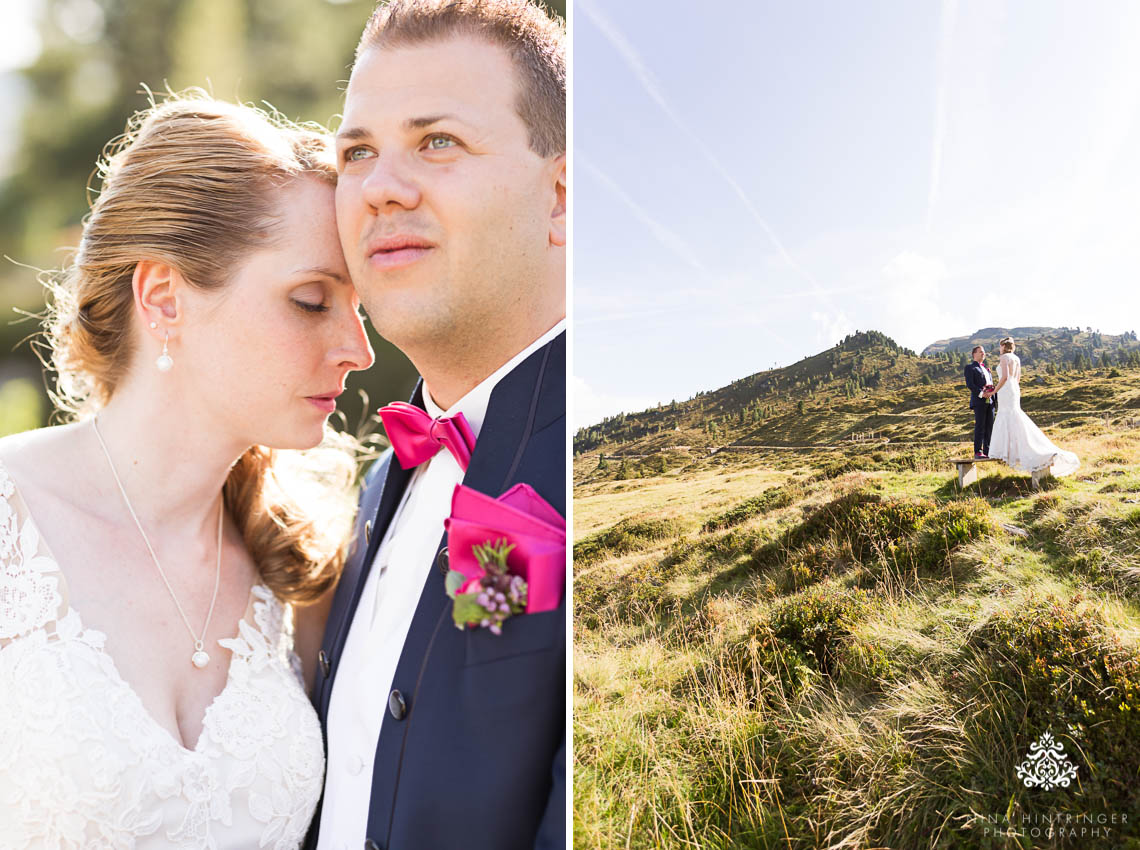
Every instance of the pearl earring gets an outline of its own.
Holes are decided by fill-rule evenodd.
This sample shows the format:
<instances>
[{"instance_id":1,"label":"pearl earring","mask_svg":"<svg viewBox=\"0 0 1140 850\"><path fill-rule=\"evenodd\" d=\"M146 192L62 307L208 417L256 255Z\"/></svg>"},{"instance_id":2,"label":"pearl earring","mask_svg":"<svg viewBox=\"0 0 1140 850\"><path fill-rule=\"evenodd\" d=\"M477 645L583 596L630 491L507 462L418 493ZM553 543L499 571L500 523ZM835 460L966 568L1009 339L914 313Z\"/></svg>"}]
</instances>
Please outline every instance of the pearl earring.
<instances>
[{"instance_id":1,"label":"pearl earring","mask_svg":"<svg viewBox=\"0 0 1140 850\"><path fill-rule=\"evenodd\" d=\"M152 329L157 329L157 322L153 321L152 320L148 326Z\"/></svg>"},{"instance_id":2,"label":"pearl earring","mask_svg":"<svg viewBox=\"0 0 1140 850\"><path fill-rule=\"evenodd\" d=\"M172 367L174 362L168 352L168 346L169 334L167 333L165 337L162 352L156 361L156 366L160 372L168 372Z\"/></svg>"}]
</instances>

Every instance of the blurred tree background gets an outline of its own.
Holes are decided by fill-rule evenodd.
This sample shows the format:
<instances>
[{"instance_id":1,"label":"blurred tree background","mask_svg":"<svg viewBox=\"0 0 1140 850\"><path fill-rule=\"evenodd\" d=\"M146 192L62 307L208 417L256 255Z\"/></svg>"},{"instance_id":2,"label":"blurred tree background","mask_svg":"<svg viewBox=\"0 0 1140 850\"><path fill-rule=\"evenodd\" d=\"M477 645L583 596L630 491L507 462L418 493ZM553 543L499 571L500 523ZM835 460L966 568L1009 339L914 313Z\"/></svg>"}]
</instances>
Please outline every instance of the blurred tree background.
<instances>
[{"instance_id":1,"label":"blurred tree background","mask_svg":"<svg viewBox=\"0 0 1140 850\"><path fill-rule=\"evenodd\" d=\"M45 425L51 412L46 389L50 382L27 340L40 329L38 321L25 315L42 311L45 299L35 269L58 269L79 239L81 219L88 209L87 187L104 146L122 133L130 115L148 105L147 86L157 92L200 85L222 99L269 104L294 120L316 121L335 129L356 42L375 0L5 0L6 34L0 35L0 255L10 258L0 262L0 435ZM378 360L369 372L352 374L340 407L353 431L364 415L356 390L364 389L373 405L409 397L416 371L401 353L368 328ZM549 4L559 16L565 16L565 0Z\"/></svg>"}]
</instances>

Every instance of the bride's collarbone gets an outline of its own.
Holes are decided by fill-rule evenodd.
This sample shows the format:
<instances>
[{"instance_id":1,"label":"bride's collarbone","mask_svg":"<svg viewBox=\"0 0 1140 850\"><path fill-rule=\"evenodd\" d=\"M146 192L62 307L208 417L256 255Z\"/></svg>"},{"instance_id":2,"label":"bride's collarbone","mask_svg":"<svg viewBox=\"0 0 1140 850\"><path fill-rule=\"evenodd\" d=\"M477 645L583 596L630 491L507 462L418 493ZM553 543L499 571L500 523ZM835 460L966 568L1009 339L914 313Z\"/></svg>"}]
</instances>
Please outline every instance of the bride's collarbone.
<instances>
[{"instance_id":1,"label":"bride's collarbone","mask_svg":"<svg viewBox=\"0 0 1140 850\"><path fill-rule=\"evenodd\" d=\"M92 568L67 577L68 604L79 614L84 627L100 632L105 638L102 649L127 687L135 693L147 714L185 748L192 750L201 732L205 711L227 684L232 653L217 642L238 635L238 622L250 613L252 579L243 568L224 572L207 632L201 632L213 593L214 571L199 563L192 579L185 571L168 576L186 616L210 659L201 670L190 662L195 649L194 639L152 563L140 563L137 554L129 559L108 558L105 552L88 562Z\"/></svg>"}]
</instances>

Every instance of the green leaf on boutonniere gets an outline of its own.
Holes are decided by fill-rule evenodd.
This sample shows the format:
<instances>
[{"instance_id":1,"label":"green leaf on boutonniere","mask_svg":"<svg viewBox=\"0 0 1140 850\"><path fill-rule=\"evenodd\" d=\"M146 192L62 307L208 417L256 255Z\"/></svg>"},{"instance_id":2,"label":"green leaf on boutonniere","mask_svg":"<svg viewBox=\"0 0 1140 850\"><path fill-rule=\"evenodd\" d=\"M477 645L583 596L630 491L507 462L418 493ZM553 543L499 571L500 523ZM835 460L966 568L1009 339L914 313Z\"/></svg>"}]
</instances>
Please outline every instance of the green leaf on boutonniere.
<instances>
[{"instance_id":1,"label":"green leaf on boutonniere","mask_svg":"<svg viewBox=\"0 0 1140 850\"><path fill-rule=\"evenodd\" d=\"M456 570L449 570L445 579L445 587L447 594L451 599L455 599L460 587L467 581L467 577L463 573Z\"/></svg>"},{"instance_id":2,"label":"green leaf on boutonniere","mask_svg":"<svg viewBox=\"0 0 1140 850\"><path fill-rule=\"evenodd\" d=\"M487 617L487 612L478 601L479 591L464 593L454 595L453 618L456 626L461 629L468 625L477 625Z\"/></svg>"}]
</instances>

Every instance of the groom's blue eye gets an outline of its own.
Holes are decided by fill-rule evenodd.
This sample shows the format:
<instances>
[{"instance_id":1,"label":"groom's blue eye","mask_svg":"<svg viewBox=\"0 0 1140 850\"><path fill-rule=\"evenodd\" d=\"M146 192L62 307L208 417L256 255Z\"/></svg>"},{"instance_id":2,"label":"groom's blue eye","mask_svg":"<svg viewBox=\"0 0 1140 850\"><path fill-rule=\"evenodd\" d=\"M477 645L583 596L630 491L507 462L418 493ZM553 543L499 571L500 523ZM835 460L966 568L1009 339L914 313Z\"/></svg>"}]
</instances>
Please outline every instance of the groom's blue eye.
<instances>
[{"instance_id":1,"label":"groom's blue eye","mask_svg":"<svg viewBox=\"0 0 1140 850\"><path fill-rule=\"evenodd\" d=\"M347 149L344 153L343 157L346 162L352 162L361 160L371 153L367 148L357 146Z\"/></svg>"},{"instance_id":2,"label":"groom's blue eye","mask_svg":"<svg viewBox=\"0 0 1140 850\"><path fill-rule=\"evenodd\" d=\"M446 135L432 135L427 140L427 148L431 150L443 150L455 146L458 142L453 138Z\"/></svg>"}]
</instances>

